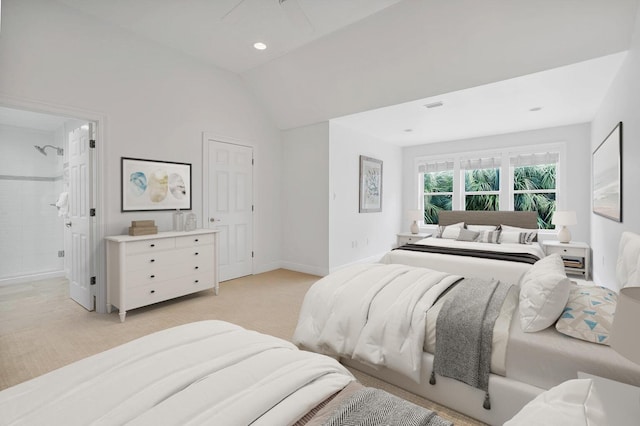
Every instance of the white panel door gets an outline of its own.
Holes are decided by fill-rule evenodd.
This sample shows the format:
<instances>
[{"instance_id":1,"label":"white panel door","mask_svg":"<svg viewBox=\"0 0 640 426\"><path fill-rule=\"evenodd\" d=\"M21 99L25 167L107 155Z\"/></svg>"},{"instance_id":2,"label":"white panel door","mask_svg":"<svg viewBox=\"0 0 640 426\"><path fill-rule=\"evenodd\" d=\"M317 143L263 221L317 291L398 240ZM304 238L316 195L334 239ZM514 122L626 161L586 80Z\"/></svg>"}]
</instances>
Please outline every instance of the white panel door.
<instances>
[{"instance_id":1,"label":"white panel door","mask_svg":"<svg viewBox=\"0 0 640 426\"><path fill-rule=\"evenodd\" d=\"M219 230L218 238L219 248L219 280L223 281L252 274L253 265L253 151L250 147L221 142L213 140L206 140L208 155L208 180L205 185L208 202L208 216L204 221L210 228Z\"/></svg>"},{"instance_id":2,"label":"white panel door","mask_svg":"<svg viewBox=\"0 0 640 426\"><path fill-rule=\"evenodd\" d=\"M71 262L70 287L70 297L88 310L94 310L94 299L90 282L91 270L91 221L90 212L92 196L92 188L91 151L89 147L90 123L80 127L69 133L68 155L69 163L69 216L66 221L66 226L70 228L71 238Z\"/></svg>"}]
</instances>

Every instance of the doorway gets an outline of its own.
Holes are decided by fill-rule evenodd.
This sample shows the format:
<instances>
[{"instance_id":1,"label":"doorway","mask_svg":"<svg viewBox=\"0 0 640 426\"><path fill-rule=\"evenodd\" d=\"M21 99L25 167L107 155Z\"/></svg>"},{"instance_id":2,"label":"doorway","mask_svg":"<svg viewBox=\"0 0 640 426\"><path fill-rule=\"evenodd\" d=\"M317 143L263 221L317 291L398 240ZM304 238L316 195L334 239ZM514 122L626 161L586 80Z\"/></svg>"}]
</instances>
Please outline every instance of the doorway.
<instances>
[{"instance_id":1,"label":"doorway","mask_svg":"<svg viewBox=\"0 0 640 426\"><path fill-rule=\"evenodd\" d=\"M93 172L94 159L91 153L78 156L80 144L73 136L84 134L84 143L88 145L97 123L81 119L0 106L0 148L2 152L0 163L0 197L3 201L0 212L4 220L0 221L0 284L5 285L33 282L56 277L68 278L70 297L88 310L94 310L96 295L90 284L96 270L92 240L95 233L91 225L83 227L78 220L78 212L86 206L94 205L93 196L96 183Z\"/></svg>"},{"instance_id":2,"label":"doorway","mask_svg":"<svg viewBox=\"0 0 640 426\"><path fill-rule=\"evenodd\" d=\"M218 250L219 282L253 274L253 147L231 142L205 134L203 140L203 227L218 230Z\"/></svg>"}]
</instances>

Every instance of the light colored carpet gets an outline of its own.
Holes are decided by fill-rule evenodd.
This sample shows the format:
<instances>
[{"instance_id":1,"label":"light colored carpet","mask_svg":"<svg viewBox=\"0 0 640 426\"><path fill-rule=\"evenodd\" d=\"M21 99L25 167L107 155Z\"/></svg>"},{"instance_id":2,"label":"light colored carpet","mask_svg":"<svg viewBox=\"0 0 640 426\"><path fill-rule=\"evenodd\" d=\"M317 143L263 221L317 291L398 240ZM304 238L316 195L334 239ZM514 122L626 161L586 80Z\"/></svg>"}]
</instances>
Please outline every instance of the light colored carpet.
<instances>
[{"instance_id":1,"label":"light colored carpet","mask_svg":"<svg viewBox=\"0 0 640 426\"><path fill-rule=\"evenodd\" d=\"M81 359L153 332L186 323L209 319L225 320L247 328L289 340L293 334L304 294L319 277L285 270L279 270L220 283L220 294L216 297L211 290L127 312L126 322L120 323L117 312L107 315L88 312L69 298L68 285L66 279L53 279L18 285L0 286L0 389L6 388ZM442 417L451 421L456 425L483 425L481 423L358 371L351 370L360 382L367 386L380 388L437 412Z\"/></svg>"}]
</instances>

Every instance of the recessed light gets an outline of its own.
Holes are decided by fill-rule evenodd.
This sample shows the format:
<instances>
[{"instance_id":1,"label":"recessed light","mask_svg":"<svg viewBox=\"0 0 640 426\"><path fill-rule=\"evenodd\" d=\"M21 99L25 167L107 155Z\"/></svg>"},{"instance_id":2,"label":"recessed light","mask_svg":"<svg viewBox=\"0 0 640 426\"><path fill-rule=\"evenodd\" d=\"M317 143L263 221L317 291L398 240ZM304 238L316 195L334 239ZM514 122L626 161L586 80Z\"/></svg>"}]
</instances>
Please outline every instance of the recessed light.
<instances>
[{"instance_id":1,"label":"recessed light","mask_svg":"<svg viewBox=\"0 0 640 426\"><path fill-rule=\"evenodd\" d=\"M253 45L255 49L260 50L265 50L267 47L268 46L264 43L260 42L257 42Z\"/></svg>"},{"instance_id":2,"label":"recessed light","mask_svg":"<svg viewBox=\"0 0 640 426\"><path fill-rule=\"evenodd\" d=\"M530 108L529 111L534 112L540 111L543 108L541 107L532 107L534 108Z\"/></svg>"},{"instance_id":3,"label":"recessed light","mask_svg":"<svg viewBox=\"0 0 640 426\"><path fill-rule=\"evenodd\" d=\"M436 102L435 102L423 105L427 108L434 108L443 106L443 102L442 101L438 101Z\"/></svg>"}]
</instances>

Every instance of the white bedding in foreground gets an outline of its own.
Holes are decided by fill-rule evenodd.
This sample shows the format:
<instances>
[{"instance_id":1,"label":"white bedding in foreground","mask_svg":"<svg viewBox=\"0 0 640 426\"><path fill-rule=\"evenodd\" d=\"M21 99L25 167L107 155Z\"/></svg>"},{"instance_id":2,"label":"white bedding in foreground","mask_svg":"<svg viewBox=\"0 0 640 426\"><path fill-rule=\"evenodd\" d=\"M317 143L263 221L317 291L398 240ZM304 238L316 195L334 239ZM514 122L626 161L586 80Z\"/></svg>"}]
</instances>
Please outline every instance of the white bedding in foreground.
<instances>
[{"instance_id":1,"label":"white bedding in foreground","mask_svg":"<svg viewBox=\"0 0 640 426\"><path fill-rule=\"evenodd\" d=\"M433 305L438 296L462 277L446 273L403 265L356 264L337 271L315 283L308 291L303 302L298 323L293 338L294 343L316 352L349 357L376 366L384 366L419 381L425 330L426 310Z\"/></svg>"},{"instance_id":2,"label":"white bedding in foreground","mask_svg":"<svg viewBox=\"0 0 640 426\"><path fill-rule=\"evenodd\" d=\"M202 321L172 328L149 335L67 366L0 392L0 424L5 425L161 425L196 425L200 424L233 425L284 425L293 423L322 401L354 380L353 376L335 360L321 355L300 351L291 343L220 321Z\"/></svg>"}]
</instances>

